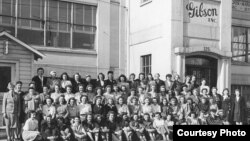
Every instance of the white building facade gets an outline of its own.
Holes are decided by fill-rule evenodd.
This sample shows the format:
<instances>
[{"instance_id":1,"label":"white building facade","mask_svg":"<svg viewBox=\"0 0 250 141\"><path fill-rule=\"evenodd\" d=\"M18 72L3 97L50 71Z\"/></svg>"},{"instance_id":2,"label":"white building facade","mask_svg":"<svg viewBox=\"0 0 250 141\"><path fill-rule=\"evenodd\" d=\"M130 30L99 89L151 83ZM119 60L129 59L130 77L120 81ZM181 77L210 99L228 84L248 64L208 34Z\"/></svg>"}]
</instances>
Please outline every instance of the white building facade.
<instances>
[{"instance_id":1,"label":"white building facade","mask_svg":"<svg viewBox=\"0 0 250 141\"><path fill-rule=\"evenodd\" d=\"M198 82L199 83L203 77L207 80L208 85L217 87L220 93L221 93L224 88L231 88L232 77L237 77L238 75L232 75L232 71L234 71L234 66L232 66L231 36L232 22L232 0L144 0L138 1L130 0L129 3L130 10L129 35L130 35L128 53L129 62L128 71L129 73L133 72L137 74L141 72L148 73L160 73L161 79L165 79L165 74L179 74L183 78L187 75L196 75ZM243 72L235 70L238 74Z\"/></svg>"}]
</instances>

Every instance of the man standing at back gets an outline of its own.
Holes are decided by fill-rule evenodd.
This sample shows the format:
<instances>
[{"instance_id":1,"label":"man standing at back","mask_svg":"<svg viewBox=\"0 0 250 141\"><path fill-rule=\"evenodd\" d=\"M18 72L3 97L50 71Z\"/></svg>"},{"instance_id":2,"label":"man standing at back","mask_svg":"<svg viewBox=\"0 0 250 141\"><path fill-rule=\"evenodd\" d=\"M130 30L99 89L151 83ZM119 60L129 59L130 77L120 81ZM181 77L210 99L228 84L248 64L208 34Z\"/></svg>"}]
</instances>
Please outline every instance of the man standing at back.
<instances>
[{"instance_id":1,"label":"man standing at back","mask_svg":"<svg viewBox=\"0 0 250 141\"><path fill-rule=\"evenodd\" d=\"M106 86L105 87L108 85L110 85L113 91L113 85L118 83L114 80L113 71L108 71L107 76L108 74L108 79L106 80L105 81Z\"/></svg>"},{"instance_id":2,"label":"man standing at back","mask_svg":"<svg viewBox=\"0 0 250 141\"><path fill-rule=\"evenodd\" d=\"M47 81L47 79L48 78L44 77L44 69L42 68L38 68L37 71L37 75L32 78L32 80L35 84L36 91L40 93L44 92L43 91L43 86L46 85Z\"/></svg>"}]
</instances>

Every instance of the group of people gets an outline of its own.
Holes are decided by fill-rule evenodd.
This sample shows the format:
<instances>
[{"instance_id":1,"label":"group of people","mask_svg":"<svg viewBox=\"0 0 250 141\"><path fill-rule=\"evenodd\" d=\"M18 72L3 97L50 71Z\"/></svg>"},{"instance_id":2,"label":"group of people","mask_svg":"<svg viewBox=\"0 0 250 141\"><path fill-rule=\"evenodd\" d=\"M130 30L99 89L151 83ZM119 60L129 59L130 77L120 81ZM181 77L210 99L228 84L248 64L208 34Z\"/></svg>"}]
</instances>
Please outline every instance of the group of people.
<instances>
[{"instance_id":1,"label":"group of people","mask_svg":"<svg viewBox=\"0 0 250 141\"><path fill-rule=\"evenodd\" d=\"M168 140L172 140L173 125L228 125L233 124L240 125L247 124L247 111L246 102L238 89L231 93L226 87L220 95L216 87L209 87L204 78L199 85L197 84L195 75L185 77L185 81L181 83L179 75L167 74L164 81L160 79L160 75L157 72L156 75L140 73L137 80L135 74L130 74L129 78L122 74L116 80L112 71L108 71L106 80L104 73L99 73L97 79L92 79L89 74L84 78L77 72L71 79L66 72L57 77L55 70L50 72L51 77L44 77L44 68L37 68L37 76L33 77L28 89L26 92L22 90L22 82L9 83L8 87L9 91L4 94L3 101L3 108L2 112L6 126L6 131L9 141L16 140L32 141L32 140L55 141L59 140L70 141L130 141L138 139L142 141Z\"/></svg>"}]
</instances>

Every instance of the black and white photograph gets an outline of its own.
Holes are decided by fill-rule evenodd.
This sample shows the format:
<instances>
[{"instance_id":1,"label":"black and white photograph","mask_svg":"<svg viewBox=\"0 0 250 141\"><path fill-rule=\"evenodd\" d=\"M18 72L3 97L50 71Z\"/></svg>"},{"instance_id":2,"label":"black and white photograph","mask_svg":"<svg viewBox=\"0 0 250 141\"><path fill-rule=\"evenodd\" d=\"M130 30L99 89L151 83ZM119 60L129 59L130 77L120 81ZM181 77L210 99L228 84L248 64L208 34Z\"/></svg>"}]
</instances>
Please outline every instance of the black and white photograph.
<instances>
[{"instance_id":1,"label":"black and white photograph","mask_svg":"<svg viewBox=\"0 0 250 141\"><path fill-rule=\"evenodd\" d=\"M250 13L250 0L0 0L0 141L177 141L179 137L190 140L199 139L205 141L208 137L211 141L228 140L232 136L244 141L244 137L250 137Z\"/></svg>"}]
</instances>

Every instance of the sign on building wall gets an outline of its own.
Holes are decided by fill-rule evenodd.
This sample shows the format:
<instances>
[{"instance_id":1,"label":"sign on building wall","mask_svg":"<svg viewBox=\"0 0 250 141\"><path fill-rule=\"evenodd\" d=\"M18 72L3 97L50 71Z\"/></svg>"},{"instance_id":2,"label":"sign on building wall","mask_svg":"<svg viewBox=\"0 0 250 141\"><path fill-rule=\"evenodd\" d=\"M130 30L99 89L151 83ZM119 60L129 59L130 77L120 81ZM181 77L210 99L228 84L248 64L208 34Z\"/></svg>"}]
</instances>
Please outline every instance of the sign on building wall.
<instances>
[{"instance_id":1,"label":"sign on building wall","mask_svg":"<svg viewBox=\"0 0 250 141\"><path fill-rule=\"evenodd\" d=\"M233 0L232 7L232 8L234 11L249 12L250 14L250 1L244 0Z\"/></svg>"},{"instance_id":2,"label":"sign on building wall","mask_svg":"<svg viewBox=\"0 0 250 141\"><path fill-rule=\"evenodd\" d=\"M221 3L212 1L206 0L208 1L194 0L187 0L184 6L185 6L185 12L187 15L187 20L191 23L195 23L205 25L212 25L217 26L219 23L219 14L220 4Z\"/></svg>"}]
</instances>

